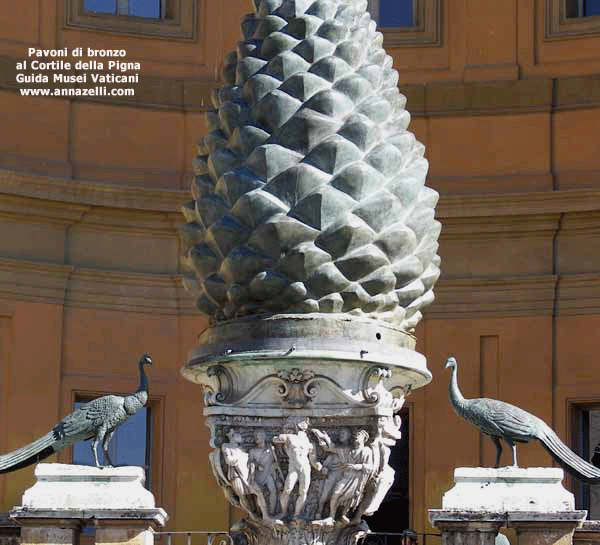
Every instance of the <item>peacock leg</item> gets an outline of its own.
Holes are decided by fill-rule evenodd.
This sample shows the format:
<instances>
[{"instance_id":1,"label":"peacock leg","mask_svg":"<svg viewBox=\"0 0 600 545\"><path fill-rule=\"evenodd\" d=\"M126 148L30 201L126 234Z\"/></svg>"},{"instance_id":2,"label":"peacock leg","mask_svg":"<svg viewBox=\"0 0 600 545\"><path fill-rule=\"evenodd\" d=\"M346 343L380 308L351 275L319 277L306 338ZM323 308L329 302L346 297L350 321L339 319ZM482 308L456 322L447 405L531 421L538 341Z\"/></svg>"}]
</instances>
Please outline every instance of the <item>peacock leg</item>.
<instances>
[{"instance_id":1,"label":"peacock leg","mask_svg":"<svg viewBox=\"0 0 600 545\"><path fill-rule=\"evenodd\" d=\"M504 440L508 443L512 450L513 458L513 463L512 467L518 467L517 458L516 444L515 443L511 438L505 436Z\"/></svg>"},{"instance_id":2,"label":"peacock leg","mask_svg":"<svg viewBox=\"0 0 600 545\"><path fill-rule=\"evenodd\" d=\"M111 459L109 453L108 448L111 440L116 430L114 429L113 429L105 435L102 445L104 455L107 462L110 467L114 467L114 464Z\"/></svg>"},{"instance_id":3,"label":"peacock leg","mask_svg":"<svg viewBox=\"0 0 600 545\"><path fill-rule=\"evenodd\" d=\"M106 432L106 427L103 426L99 428L93 441L93 449L96 467L101 468L105 466L100 465L98 457L97 448L98 444L104 445L103 444Z\"/></svg>"},{"instance_id":4,"label":"peacock leg","mask_svg":"<svg viewBox=\"0 0 600 545\"><path fill-rule=\"evenodd\" d=\"M92 452L95 462L96 467L100 467L97 450L98 442L98 438L99 437L95 436L91 444L91 448Z\"/></svg>"},{"instance_id":5,"label":"peacock leg","mask_svg":"<svg viewBox=\"0 0 600 545\"><path fill-rule=\"evenodd\" d=\"M495 468L499 468L500 466L500 462L502 451L502 446L499 438L495 436L490 436L496 448L496 455Z\"/></svg>"}]
</instances>

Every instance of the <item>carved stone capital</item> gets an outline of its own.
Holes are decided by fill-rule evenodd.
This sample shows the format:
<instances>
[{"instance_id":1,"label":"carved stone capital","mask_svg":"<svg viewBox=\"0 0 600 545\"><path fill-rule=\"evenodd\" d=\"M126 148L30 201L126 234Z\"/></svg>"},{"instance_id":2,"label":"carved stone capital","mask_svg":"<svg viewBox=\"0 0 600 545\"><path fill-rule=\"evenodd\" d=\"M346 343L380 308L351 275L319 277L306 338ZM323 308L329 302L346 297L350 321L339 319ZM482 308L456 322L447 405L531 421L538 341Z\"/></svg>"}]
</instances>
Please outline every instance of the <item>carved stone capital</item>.
<instances>
[{"instance_id":1,"label":"carved stone capital","mask_svg":"<svg viewBox=\"0 0 600 545\"><path fill-rule=\"evenodd\" d=\"M430 376L422 356L412 350L415 340L404 332L361 320L341 322L326 318L277 316L260 320L241 320L233 324L218 324L201 334L202 345L191 354L184 376L203 385L205 392L205 414L211 433L212 451L209 456L214 475L229 501L247 514L237 529L250 544L294 544L351 545L368 529L361 518L376 511L394 481L394 471L388 464L391 448L401 437L399 411L412 388L428 381Z\"/></svg>"}]
</instances>

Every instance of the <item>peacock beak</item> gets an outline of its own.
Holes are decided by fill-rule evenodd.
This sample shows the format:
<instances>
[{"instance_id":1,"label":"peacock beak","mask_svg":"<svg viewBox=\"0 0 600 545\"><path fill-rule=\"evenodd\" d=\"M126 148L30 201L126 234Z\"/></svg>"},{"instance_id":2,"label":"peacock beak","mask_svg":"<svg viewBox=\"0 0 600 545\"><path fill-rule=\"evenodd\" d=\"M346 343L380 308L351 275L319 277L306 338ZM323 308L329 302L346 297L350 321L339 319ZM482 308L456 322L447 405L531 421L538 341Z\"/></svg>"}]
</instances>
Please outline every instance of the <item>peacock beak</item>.
<instances>
[{"instance_id":1,"label":"peacock beak","mask_svg":"<svg viewBox=\"0 0 600 545\"><path fill-rule=\"evenodd\" d=\"M141 359L141 362L144 364L151 365L153 364L153 360L152 359L148 354L144 354Z\"/></svg>"}]
</instances>

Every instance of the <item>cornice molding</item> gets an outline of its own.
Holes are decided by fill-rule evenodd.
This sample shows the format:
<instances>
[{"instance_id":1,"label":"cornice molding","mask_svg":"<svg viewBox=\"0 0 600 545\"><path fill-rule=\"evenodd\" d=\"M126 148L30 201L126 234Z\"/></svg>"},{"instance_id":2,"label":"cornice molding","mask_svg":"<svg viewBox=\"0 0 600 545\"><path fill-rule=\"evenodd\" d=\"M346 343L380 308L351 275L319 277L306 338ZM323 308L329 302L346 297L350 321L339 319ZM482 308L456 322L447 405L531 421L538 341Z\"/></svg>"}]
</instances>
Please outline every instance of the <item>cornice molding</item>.
<instances>
[{"instance_id":1,"label":"cornice molding","mask_svg":"<svg viewBox=\"0 0 600 545\"><path fill-rule=\"evenodd\" d=\"M89 206L82 205L74 203L67 203L59 201L47 201L40 199L34 199L17 195L10 195L2 194L0 189L0 218L7 219L24 219L31 223L55 223L63 225L69 225L77 222L90 210Z\"/></svg>"},{"instance_id":2,"label":"cornice molding","mask_svg":"<svg viewBox=\"0 0 600 545\"><path fill-rule=\"evenodd\" d=\"M551 78L543 79L534 79L463 83L447 82L439 83L435 82L424 85L424 96L425 104L423 110L423 115L434 117L445 116L488 115L509 114L539 112L549 112L553 107L552 89L553 83Z\"/></svg>"},{"instance_id":3,"label":"cornice molding","mask_svg":"<svg viewBox=\"0 0 600 545\"><path fill-rule=\"evenodd\" d=\"M516 216L542 214L559 214L565 212L580 212L600 210L600 189L579 189L575 190L565 190L519 193L505 193L466 195L454 195L442 196L435 212L439 218L450 218L506 216Z\"/></svg>"},{"instance_id":4,"label":"cornice molding","mask_svg":"<svg viewBox=\"0 0 600 545\"><path fill-rule=\"evenodd\" d=\"M172 239L177 236L177 218L174 212L170 213L132 209L127 210L103 207L92 207L81 219L76 228L80 231L84 230L91 231L105 231L113 233L121 233L131 235L140 235L148 237L150 234L153 238Z\"/></svg>"},{"instance_id":5,"label":"cornice molding","mask_svg":"<svg viewBox=\"0 0 600 545\"><path fill-rule=\"evenodd\" d=\"M561 236L575 236L579 237L583 235L596 236L600 233L600 209L589 211L582 211L578 213L569 212L565 214L561 228Z\"/></svg>"},{"instance_id":6,"label":"cornice molding","mask_svg":"<svg viewBox=\"0 0 600 545\"><path fill-rule=\"evenodd\" d=\"M74 268L69 266L2 258L0 262L0 297L5 297L22 301L63 304L69 278Z\"/></svg>"},{"instance_id":7,"label":"cornice molding","mask_svg":"<svg viewBox=\"0 0 600 545\"><path fill-rule=\"evenodd\" d=\"M426 84L415 84L401 85L400 89L407 97L409 110L414 117L462 116L510 114L600 107L600 76L595 74L575 77L547 78L467 82L434 82ZM96 102L133 107L181 111L205 111L212 108L211 96L213 89L222 85L222 81L203 79L169 78L147 74L139 75L139 82L129 85L135 89L134 97L60 97L79 102ZM16 92L23 88L34 87L36 84L20 84L16 82L16 63L25 59L4 56L0 56L0 89ZM387 32L386 42L402 42L402 33ZM435 35L429 45L439 45L439 32L431 34L430 38ZM72 70L73 75L78 75L78 71Z\"/></svg>"},{"instance_id":8,"label":"cornice molding","mask_svg":"<svg viewBox=\"0 0 600 545\"><path fill-rule=\"evenodd\" d=\"M0 209L10 211L11 205L10 197L27 197L33 206L42 209L48 205L41 203L35 204L35 199L64 203L61 209L71 211L73 217L79 217L92 206L98 206L126 210L153 211L176 215L183 204L192 198L188 190L159 189L103 183L38 175L7 170L0 170ZM570 189L565 190L516 193L470 194L442 195L436 210L437 217L441 219L538 215L593 211L600 210L600 189Z\"/></svg>"},{"instance_id":9,"label":"cornice molding","mask_svg":"<svg viewBox=\"0 0 600 545\"><path fill-rule=\"evenodd\" d=\"M556 298L556 315L561 316L600 314L600 273L578 273L574 274L492 278L441 278L435 288L436 301L424 310L424 318L437 319L465 319L483 317L522 316L529 315L552 315Z\"/></svg>"},{"instance_id":10,"label":"cornice molding","mask_svg":"<svg viewBox=\"0 0 600 545\"><path fill-rule=\"evenodd\" d=\"M198 315L192 299L182 286L181 275L120 272L3 258L0 261L0 299L57 304L69 307L102 309L114 311L168 315ZM559 315L600 314L600 273L557 275L540 275L494 278L475 277L471 278L441 278L435 289L436 301L423 312L428 319L466 319L478 317L493 317L539 315L551 315L554 305L554 296L558 294L557 308Z\"/></svg>"},{"instance_id":11,"label":"cornice molding","mask_svg":"<svg viewBox=\"0 0 600 545\"><path fill-rule=\"evenodd\" d=\"M561 316L590 314L596 314L600 313L600 274L594 273L585 274L561 275L558 282L557 314Z\"/></svg>"},{"instance_id":12,"label":"cornice molding","mask_svg":"<svg viewBox=\"0 0 600 545\"><path fill-rule=\"evenodd\" d=\"M90 182L82 180L43 176L6 170L0 170L0 196L3 200L7 195L13 195L35 199L44 199L67 203L71 206L99 206L123 209L131 209L170 213L176 213L184 202L191 199L188 191L181 190L159 189L94 182Z\"/></svg>"},{"instance_id":13,"label":"cornice molding","mask_svg":"<svg viewBox=\"0 0 600 545\"><path fill-rule=\"evenodd\" d=\"M64 305L71 307L93 308L133 312L148 312L171 315L196 314L192 299L183 288L180 275L137 273L81 268L71 266L14 259L2 258L0 262L0 297L21 301L49 303Z\"/></svg>"},{"instance_id":14,"label":"cornice molding","mask_svg":"<svg viewBox=\"0 0 600 545\"><path fill-rule=\"evenodd\" d=\"M132 312L150 312L157 314L177 315L182 314L196 313L191 298L184 292L180 275L156 275L141 273L127 273L76 268L71 276L65 301L66 306L94 308Z\"/></svg>"},{"instance_id":15,"label":"cornice molding","mask_svg":"<svg viewBox=\"0 0 600 545\"><path fill-rule=\"evenodd\" d=\"M188 191L147 189L38 176L0 170L0 215L19 221L77 223L77 229L108 230L175 238L177 224L182 221L175 213L179 205L189 199ZM86 308L100 308L132 312L153 312L172 315L196 314L192 298L183 289L179 275L127 272L4 258L0 258L0 298L54 303ZM554 236L558 228L560 214L564 214L560 236L578 236L597 232L600 227L600 190L585 189L522 193L442 196L436 214L443 224L442 239L502 238ZM425 311L429 318L467 318L471 316L547 315L553 311L555 291L558 295L558 312L562 315L600 313L600 274L541 275L509 277L441 278L436 288L436 302Z\"/></svg>"},{"instance_id":16,"label":"cornice molding","mask_svg":"<svg viewBox=\"0 0 600 545\"><path fill-rule=\"evenodd\" d=\"M424 317L433 319L467 318L491 316L546 315L552 313L555 289L556 277L551 275L491 278L441 278L434 289L436 297L435 302L424 310Z\"/></svg>"},{"instance_id":17,"label":"cornice molding","mask_svg":"<svg viewBox=\"0 0 600 545\"><path fill-rule=\"evenodd\" d=\"M560 214L540 212L536 214L525 214L517 216L469 216L457 217L442 219L443 227L440 237L441 240L472 238L483 239L507 238L514 239L524 237L528 238L552 236L558 229Z\"/></svg>"}]
</instances>

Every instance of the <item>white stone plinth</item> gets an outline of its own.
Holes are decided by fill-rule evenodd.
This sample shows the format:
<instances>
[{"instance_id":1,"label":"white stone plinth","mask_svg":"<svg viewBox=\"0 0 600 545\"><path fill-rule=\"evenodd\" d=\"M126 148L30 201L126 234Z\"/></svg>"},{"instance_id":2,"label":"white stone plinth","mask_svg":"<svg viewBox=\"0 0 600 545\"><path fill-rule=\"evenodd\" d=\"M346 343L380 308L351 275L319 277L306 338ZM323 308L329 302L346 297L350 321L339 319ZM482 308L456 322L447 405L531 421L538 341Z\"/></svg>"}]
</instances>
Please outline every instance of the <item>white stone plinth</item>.
<instances>
[{"instance_id":1,"label":"white stone plinth","mask_svg":"<svg viewBox=\"0 0 600 545\"><path fill-rule=\"evenodd\" d=\"M130 466L102 469L88 466L57 464L38 464L35 470L36 484L23 493L21 509L34 510L56 510L60 511L77 510L110 510L155 509L154 495L144 487L145 477L143 468Z\"/></svg>"},{"instance_id":2,"label":"white stone plinth","mask_svg":"<svg viewBox=\"0 0 600 545\"><path fill-rule=\"evenodd\" d=\"M454 474L455 486L443 495L442 509L447 510L474 511L484 511L497 513L518 511L535 512L561 512L574 510L574 496L562 486L563 470L558 468L522 468L507 467L498 469L490 468L456 468Z\"/></svg>"}]
</instances>

